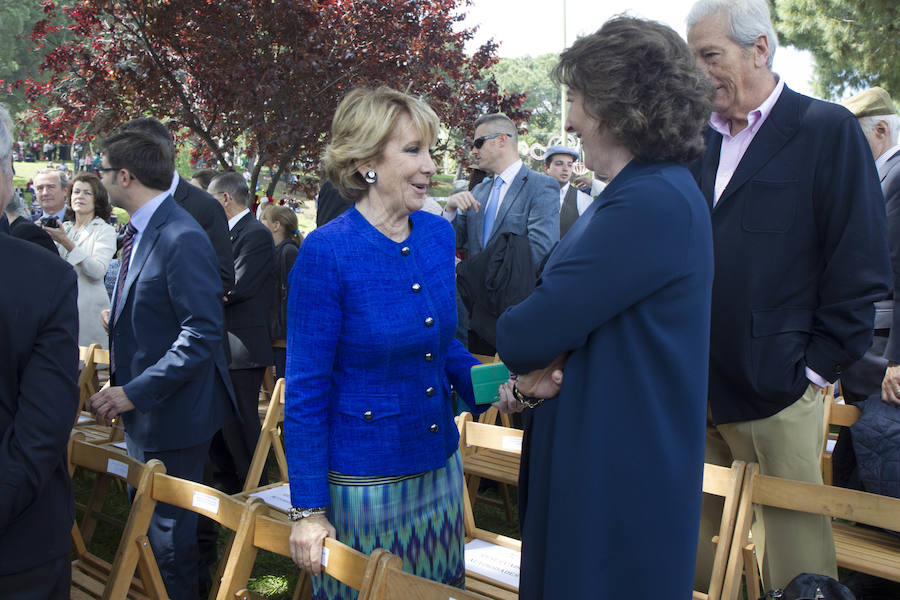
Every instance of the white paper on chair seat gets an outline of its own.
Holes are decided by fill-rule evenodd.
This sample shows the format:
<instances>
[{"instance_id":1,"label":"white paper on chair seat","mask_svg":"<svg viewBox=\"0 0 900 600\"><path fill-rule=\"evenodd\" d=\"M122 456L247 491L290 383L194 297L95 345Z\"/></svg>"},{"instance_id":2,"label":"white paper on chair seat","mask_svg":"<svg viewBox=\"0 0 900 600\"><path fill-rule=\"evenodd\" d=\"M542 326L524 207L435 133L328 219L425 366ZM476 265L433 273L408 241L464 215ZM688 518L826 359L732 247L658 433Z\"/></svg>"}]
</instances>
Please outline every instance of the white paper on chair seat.
<instances>
[{"instance_id":1,"label":"white paper on chair seat","mask_svg":"<svg viewBox=\"0 0 900 600\"><path fill-rule=\"evenodd\" d=\"M833 453L837 440L828 439L830 440L826 440L826 452L831 453Z\"/></svg>"},{"instance_id":2,"label":"white paper on chair seat","mask_svg":"<svg viewBox=\"0 0 900 600\"><path fill-rule=\"evenodd\" d=\"M321 560L321 564L323 567L327 567L330 554L330 553L329 549L323 546L322 551Z\"/></svg>"},{"instance_id":3,"label":"white paper on chair seat","mask_svg":"<svg viewBox=\"0 0 900 600\"><path fill-rule=\"evenodd\" d=\"M514 587L518 590L520 567L520 552L484 541L475 539L465 545L465 566L467 570Z\"/></svg>"},{"instance_id":4,"label":"white paper on chair seat","mask_svg":"<svg viewBox=\"0 0 900 600\"><path fill-rule=\"evenodd\" d=\"M93 422L94 418L90 416L84 415L79 415L78 418L77 424L82 424L88 422Z\"/></svg>"},{"instance_id":5,"label":"white paper on chair seat","mask_svg":"<svg viewBox=\"0 0 900 600\"><path fill-rule=\"evenodd\" d=\"M123 478L127 478L128 472L128 467L127 463L116 460L109 458L107 464L107 472L118 476Z\"/></svg>"},{"instance_id":6,"label":"white paper on chair seat","mask_svg":"<svg viewBox=\"0 0 900 600\"><path fill-rule=\"evenodd\" d=\"M112 444L113 446L121 449L126 451L127 453L127 446L126 442L122 441L118 442L115 442Z\"/></svg>"},{"instance_id":7,"label":"white paper on chair seat","mask_svg":"<svg viewBox=\"0 0 900 600\"><path fill-rule=\"evenodd\" d=\"M291 508L290 491L289 484L285 483L282 485L257 492L249 494L250 497L258 497L267 504L277 509L287 512Z\"/></svg>"},{"instance_id":8,"label":"white paper on chair seat","mask_svg":"<svg viewBox=\"0 0 900 600\"><path fill-rule=\"evenodd\" d=\"M194 507L202 509L214 514L218 514L219 500L217 497L198 491L193 492L192 506Z\"/></svg>"}]
</instances>

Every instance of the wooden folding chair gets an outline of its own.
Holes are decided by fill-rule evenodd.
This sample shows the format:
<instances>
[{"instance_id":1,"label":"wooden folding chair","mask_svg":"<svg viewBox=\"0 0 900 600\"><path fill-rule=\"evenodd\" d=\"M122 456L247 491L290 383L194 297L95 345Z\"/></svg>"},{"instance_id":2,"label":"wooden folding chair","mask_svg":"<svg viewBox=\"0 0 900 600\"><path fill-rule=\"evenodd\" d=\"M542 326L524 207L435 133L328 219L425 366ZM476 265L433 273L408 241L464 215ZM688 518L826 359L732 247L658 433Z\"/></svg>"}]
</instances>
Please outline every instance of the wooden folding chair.
<instances>
[{"instance_id":1,"label":"wooden folding chair","mask_svg":"<svg viewBox=\"0 0 900 600\"><path fill-rule=\"evenodd\" d=\"M837 487L801 482L761 475L756 463L747 466L735 528L735 537L729 555L723 594L738 594L742 572L747 578L748 597L758 597L760 592L757 560L748 552L748 538L755 505L769 506L806 513L824 515L840 520L832 523L838 565L844 567L900 582L900 538L882 531L860 526L862 524L900 532L900 499Z\"/></svg>"},{"instance_id":2,"label":"wooden folding chair","mask_svg":"<svg viewBox=\"0 0 900 600\"><path fill-rule=\"evenodd\" d=\"M223 527L235 533L235 537L241 532L250 528L257 510L257 501L250 504L242 502L215 489L205 485L155 472L150 490L150 495L154 502L161 502L197 513L213 520ZM230 547L226 547L223 559L220 563L217 574L213 581L213 586L210 597L214 597L217 593L220 580L225 577L225 570Z\"/></svg>"},{"instance_id":3,"label":"wooden folding chair","mask_svg":"<svg viewBox=\"0 0 900 600\"><path fill-rule=\"evenodd\" d=\"M274 454L279 470L282 483L288 481L287 463L282 438L282 430L284 418L284 379L279 379L275 384L266 414L262 424L259 438L250 465L242 492L247 493L259 487L259 482L265 468L270 451Z\"/></svg>"},{"instance_id":4,"label":"wooden folding chair","mask_svg":"<svg viewBox=\"0 0 900 600\"><path fill-rule=\"evenodd\" d=\"M464 514L467 562L466 577L466 588L481 595L499 600L510 600L518 597L518 583L502 581L488 574L486 569L476 568L476 554L493 553L497 559L506 560L509 568L518 570L521 541L476 527L469 492L464 481ZM521 454L522 431L520 430L474 422L470 413L463 413L456 418L460 434L460 451L462 455L464 470L467 458L473 448L487 449L512 453L517 455ZM481 546L481 550L474 547Z\"/></svg>"},{"instance_id":5,"label":"wooden folding chair","mask_svg":"<svg viewBox=\"0 0 900 600\"><path fill-rule=\"evenodd\" d=\"M855 423L861 416L861 410L853 405L844 403L842 398L836 399L832 396L825 395L825 442L822 449L821 462L824 484L833 485L833 470L832 459L833 445L836 441L838 434L830 431L832 427L838 427L843 426L848 427Z\"/></svg>"},{"instance_id":6,"label":"wooden folding chair","mask_svg":"<svg viewBox=\"0 0 900 600\"><path fill-rule=\"evenodd\" d=\"M737 513L746 465L743 461L734 461L730 468L709 464L704 464L703 493L724 497L724 507L718 535L708 542L715 546L712 574L707 593L693 591L693 600L735 600L735 598L722 595L726 572L728 557L733 540Z\"/></svg>"},{"instance_id":7,"label":"wooden folding chair","mask_svg":"<svg viewBox=\"0 0 900 600\"><path fill-rule=\"evenodd\" d=\"M84 442L80 433L75 433L69 443L69 464L70 472L77 467L98 473L115 477L132 485L136 490L127 521L112 564L106 562L89 551L77 522L72 527L73 552L71 598L78 600L97 598L117 600L123 598L165 598L165 590L146 535L156 503L150 494L154 476L164 474L165 468L159 460L151 460L146 465L103 447ZM140 579L134 578L136 568L140 574Z\"/></svg>"},{"instance_id":8,"label":"wooden folding chair","mask_svg":"<svg viewBox=\"0 0 900 600\"><path fill-rule=\"evenodd\" d=\"M470 591L466 591L416 576L402 570L402 558L392 554L386 554L381 557L374 579L368 600L485 600L486 597Z\"/></svg>"},{"instance_id":9,"label":"wooden folding chair","mask_svg":"<svg viewBox=\"0 0 900 600\"><path fill-rule=\"evenodd\" d=\"M247 526L241 529L235 537L225 565L223 576L216 596L217 600L249 599L251 595L245 589L259 550L263 550L284 556L291 557L289 539L292 525L289 521L272 517L259 501L253 501L251 505L252 519L247 520ZM380 559L387 551L379 548L368 556L332 538L325 538L323 554L323 571L348 586L359 591L359 600L367 600Z\"/></svg>"}]
</instances>

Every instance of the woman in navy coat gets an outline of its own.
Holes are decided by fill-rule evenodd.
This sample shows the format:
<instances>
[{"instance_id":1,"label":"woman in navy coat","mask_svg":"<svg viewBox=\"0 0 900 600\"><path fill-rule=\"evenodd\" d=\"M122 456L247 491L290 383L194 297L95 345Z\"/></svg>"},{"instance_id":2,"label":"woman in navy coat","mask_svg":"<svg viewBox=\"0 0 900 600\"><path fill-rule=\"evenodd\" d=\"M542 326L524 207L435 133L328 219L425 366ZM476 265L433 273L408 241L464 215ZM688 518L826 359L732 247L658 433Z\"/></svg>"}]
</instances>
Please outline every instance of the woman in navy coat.
<instances>
[{"instance_id":1,"label":"woman in navy coat","mask_svg":"<svg viewBox=\"0 0 900 600\"><path fill-rule=\"evenodd\" d=\"M405 570L445 583L461 585L464 579L462 473L450 396L451 383L462 399L474 408L470 369L477 362L454 337L457 322L454 267L455 234L446 219L421 211L435 166L429 154L440 124L426 103L387 88L352 90L338 106L325 156L326 175L355 206L306 237L291 273L288 306L285 433L294 525L291 537L292 556L299 566L318 575L323 537L332 536L368 554L380 546L403 557ZM329 576L313 576L315 598L347 598L356 596Z\"/></svg>"},{"instance_id":2,"label":"woman in navy coat","mask_svg":"<svg viewBox=\"0 0 900 600\"><path fill-rule=\"evenodd\" d=\"M713 273L710 211L684 164L700 154L703 147L701 132L710 112L710 92L685 43L672 29L654 22L619 16L592 35L582 38L563 53L553 76L569 88L568 130L581 137L586 166L609 184L550 255L538 286L529 298L502 314L497 327L498 352L511 371L526 374L502 392L505 407L530 405L523 416L526 426L519 506L523 541L520 599L548 598L690 598L700 514L706 407L710 296Z\"/></svg>"}]
</instances>

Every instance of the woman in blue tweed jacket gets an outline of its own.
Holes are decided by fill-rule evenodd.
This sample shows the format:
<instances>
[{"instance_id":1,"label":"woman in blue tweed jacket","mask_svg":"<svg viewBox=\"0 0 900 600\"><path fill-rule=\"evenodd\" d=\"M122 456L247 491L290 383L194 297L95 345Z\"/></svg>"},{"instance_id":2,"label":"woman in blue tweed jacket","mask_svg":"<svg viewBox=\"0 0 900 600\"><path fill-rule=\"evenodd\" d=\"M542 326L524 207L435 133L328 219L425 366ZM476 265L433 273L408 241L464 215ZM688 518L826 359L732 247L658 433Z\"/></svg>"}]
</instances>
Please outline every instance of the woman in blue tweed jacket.
<instances>
[{"instance_id":1,"label":"woman in blue tweed jacket","mask_svg":"<svg viewBox=\"0 0 900 600\"><path fill-rule=\"evenodd\" d=\"M323 537L332 536L367 553L380 546L403 557L406 570L444 583L461 585L464 579L462 474L450 396L451 385L474 410L470 368L478 363L454 337L456 318L453 231L448 221L420 210L434 169L429 148L436 138L439 122L431 108L422 101L387 88L352 90L338 106L325 156L326 176L356 205L306 238L291 273L288 311L285 431L294 524L291 539L292 556L299 566L318 575ZM312 577L315 598L353 597L348 589L325 575Z\"/></svg>"}]
</instances>

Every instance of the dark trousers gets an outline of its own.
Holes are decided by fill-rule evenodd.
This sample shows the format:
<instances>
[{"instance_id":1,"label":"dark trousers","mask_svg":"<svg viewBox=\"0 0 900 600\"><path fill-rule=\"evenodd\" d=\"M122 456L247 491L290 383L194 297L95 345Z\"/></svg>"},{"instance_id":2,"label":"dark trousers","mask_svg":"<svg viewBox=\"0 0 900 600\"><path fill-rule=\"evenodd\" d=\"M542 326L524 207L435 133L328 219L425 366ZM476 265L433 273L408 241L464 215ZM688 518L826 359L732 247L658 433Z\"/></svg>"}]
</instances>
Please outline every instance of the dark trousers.
<instances>
[{"instance_id":1,"label":"dark trousers","mask_svg":"<svg viewBox=\"0 0 900 600\"><path fill-rule=\"evenodd\" d=\"M170 598L177 600L186 599L195 600L199 597L198 580L197 513L159 502L156 506L149 528L148 537ZM144 463L154 458L163 461L168 475L196 482L202 482L205 462L209 451L210 440L188 448L164 451L143 451L125 432L128 455Z\"/></svg>"},{"instance_id":2,"label":"dark trousers","mask_svg":"<svg viewBox=\"0 0 900 600\"><path fill-rule=\"evenodd\" d=\"M70 590L72 577L71 570L71 557L68 553L62 556L27 570L7 575L0 575L0 597L10 600L68 600L70 596Z\"/></svg>"},{"instance_id":3,"label":"dark trousers","mask_svg":"<svg viewBox=\"0 0 900 600\"><path fill-rule=\"evenodd\" d=\"M259 438L261 426L258 412L259 392L265 370L263 368L229 370L239 413L238 419L234 419L224 425L221 431L214 436L210 453L212 465L212 481L215 487L229 494L237 493L243 488L251 460Z\"/></svg>"},{"instance_id":4,"label":"dark trousers","mask_svg":"<svg viewBox=\"0 0 900 600\"><path fill-rule=\"evenodd\" d=\"M273 351L276 371L275 381L285 377L286 361L286 348L273 347Z\"/></svg>"}]
</instances>

